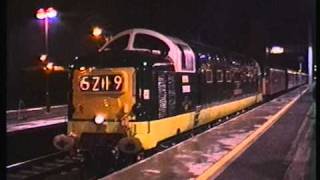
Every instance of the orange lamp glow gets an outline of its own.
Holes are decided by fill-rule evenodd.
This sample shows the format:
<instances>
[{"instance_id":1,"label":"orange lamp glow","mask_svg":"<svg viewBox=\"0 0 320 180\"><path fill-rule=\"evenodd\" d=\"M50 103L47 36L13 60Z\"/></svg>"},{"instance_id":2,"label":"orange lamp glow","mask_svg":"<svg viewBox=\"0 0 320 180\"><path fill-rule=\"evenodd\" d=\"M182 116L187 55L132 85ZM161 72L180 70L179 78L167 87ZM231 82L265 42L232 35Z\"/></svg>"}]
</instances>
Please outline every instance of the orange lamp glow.
<instances>
[{"instance_id":1,"label":"orange lamp glow","mask_svg":"<svg viewBox=\"0 0 320 180\"><path fill-rule=\"evenodd\" d=\"M102 31L104 31L99 27L94 27L93 30L92 35L93 33L93 36L97 37L102 35Z\"/></svg>"}]
</instances>

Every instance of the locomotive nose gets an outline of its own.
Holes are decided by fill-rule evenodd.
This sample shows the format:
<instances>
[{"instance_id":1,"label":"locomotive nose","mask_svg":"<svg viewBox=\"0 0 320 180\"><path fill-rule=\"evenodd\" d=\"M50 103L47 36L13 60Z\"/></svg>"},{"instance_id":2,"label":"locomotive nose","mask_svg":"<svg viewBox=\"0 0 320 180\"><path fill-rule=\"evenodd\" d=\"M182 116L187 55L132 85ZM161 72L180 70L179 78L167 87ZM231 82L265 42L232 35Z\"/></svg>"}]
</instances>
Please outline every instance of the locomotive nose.
<instances>
[{"instance_id":1,"label":"locomotive nose","mask_svg":"<svg viewBox=\"0 0 320 180\"><path fill-rule=\"evenodd\" d=\"M65 135L64 134L60 134L60 135L55 136L53 140L53 143L54 147L58 149L58 150L67 151L71 150L74 146L75 145L75 141L74 137Z\"/></svg>"}]
</instances>

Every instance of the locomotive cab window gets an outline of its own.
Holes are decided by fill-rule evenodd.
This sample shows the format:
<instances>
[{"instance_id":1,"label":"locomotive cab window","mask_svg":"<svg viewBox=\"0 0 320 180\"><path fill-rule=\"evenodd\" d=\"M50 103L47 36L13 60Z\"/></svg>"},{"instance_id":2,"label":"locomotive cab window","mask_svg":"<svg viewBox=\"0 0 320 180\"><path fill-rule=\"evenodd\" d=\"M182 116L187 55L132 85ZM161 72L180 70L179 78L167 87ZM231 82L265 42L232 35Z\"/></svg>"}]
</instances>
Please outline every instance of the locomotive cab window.
<instances>
[{"instance_id":1,"label":"locomotive cab window","mask_svg":"<svg viewBox=\"0 0 320 180\"><path fill-rule=\"evenodd\" d=\"M159 51L159 54L165 54L169 51L169 47L161 40L157 38L153 37L149 35L143 34L136 34L133 46L138 49L145 49L153 51Z\"/></svg>"},{"instance_id":2,"label":"locomotive cab window","mask_svg":"<svg viewBox=\"0 0 320 180\"><path fill-rule=\"evenodd\" d=\"M116 39L106 46L107 49L118 50L122 50L126 48L127 48L129 39L129 35L125 35L121 37L117 39Z\"/></svg>"},{"instance_id":3,"label":"locomotive cab window","mask_svg":"<svg viewBox=\"0 0 320 180\"><path fill-rule=\"evenodd\" d=\"M194 63L195 59L192 51L189 47L182 44L177 44L177 45L180 50L182 55L181 58L181 69L185 71L194 71L195 65L194 67Z\"/></svg>"}]
</instances>

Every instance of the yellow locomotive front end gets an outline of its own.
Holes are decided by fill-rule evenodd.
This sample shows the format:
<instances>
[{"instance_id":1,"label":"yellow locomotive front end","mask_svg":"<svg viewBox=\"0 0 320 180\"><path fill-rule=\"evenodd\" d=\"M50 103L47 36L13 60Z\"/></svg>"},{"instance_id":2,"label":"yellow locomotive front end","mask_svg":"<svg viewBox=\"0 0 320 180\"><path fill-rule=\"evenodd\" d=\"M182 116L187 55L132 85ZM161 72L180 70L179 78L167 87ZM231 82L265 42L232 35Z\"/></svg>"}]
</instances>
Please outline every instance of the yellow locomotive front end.
<instances>
[{"instance_id":1,"label":"yellow locomotive front end","mask_svg":"<svg viewBox=\"0 0 320 180\"><path fill-rule=\"evenodd\" d=\"M134 68L128 68L109 68L97 69L91 68L75 70L72 83L73 95L72 105L74 109L72 114L72 118L69 120L68 131L69 134L74 134L75 136L79 136L83 133L126 133L121 124L121 122L129 119L127 118L132 118L130 113L135 101L135 72Z\"/></svg>"},{"instance_id":2,"label":"yellow locomotive front end","mask_svg":"<svg viewBox=\"0 0 320 180\"><path fill-rule=\"evenodd\" d=\"M72 71L71 100L69 106L68 135L57 136L54 141L54 145L59 149L65 150L78 149L91 149L100 146L113 148L116 147L119 140L130 135L129 121L135 118L132 112L133 105L135 104L136 76L135 68L131 67L99 68L91 67L81 67Z\"/></svg>"}]
</instances>

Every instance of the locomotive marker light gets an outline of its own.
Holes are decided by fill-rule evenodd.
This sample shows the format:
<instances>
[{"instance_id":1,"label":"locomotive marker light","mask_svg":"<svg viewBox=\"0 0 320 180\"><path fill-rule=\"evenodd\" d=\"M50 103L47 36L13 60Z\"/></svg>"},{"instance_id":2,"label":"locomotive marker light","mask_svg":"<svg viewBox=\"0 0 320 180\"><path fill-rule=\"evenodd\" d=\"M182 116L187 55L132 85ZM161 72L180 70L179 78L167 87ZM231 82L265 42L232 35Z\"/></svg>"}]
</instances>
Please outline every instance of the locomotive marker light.
<instances>
[{"instance_id":1,"label":"locomotive marker light","mask_svg":"<svg viewBox=\"0 0 320 180\"><path fill-rule=\"evenodd\" d=\"M97 125L98 123L98 125L103 123L104 121L105 120L103 115L97 115L94 120Z\"/></svg>"}]
</instances>

